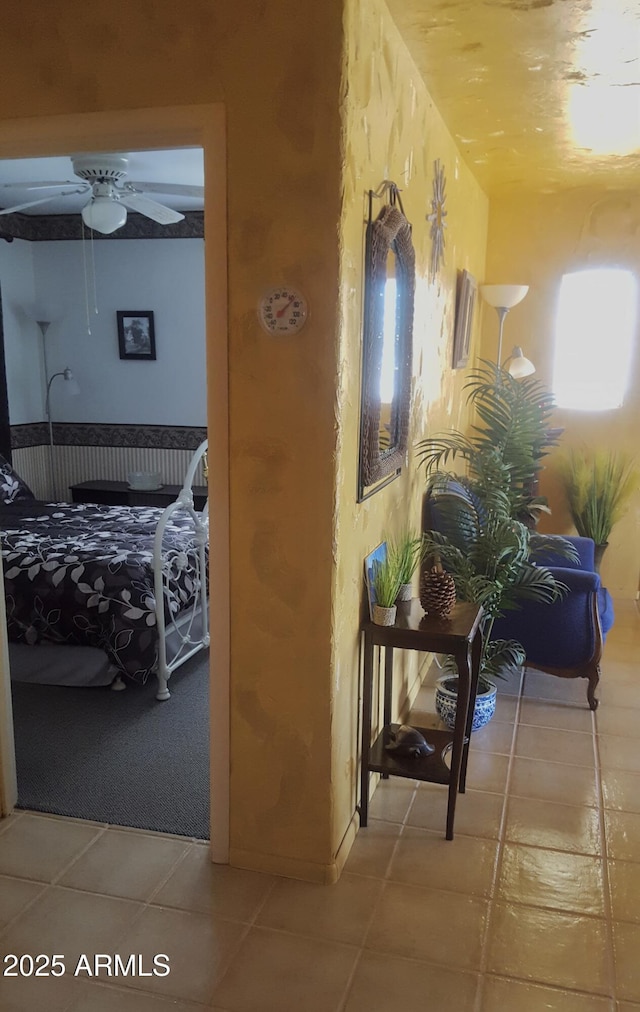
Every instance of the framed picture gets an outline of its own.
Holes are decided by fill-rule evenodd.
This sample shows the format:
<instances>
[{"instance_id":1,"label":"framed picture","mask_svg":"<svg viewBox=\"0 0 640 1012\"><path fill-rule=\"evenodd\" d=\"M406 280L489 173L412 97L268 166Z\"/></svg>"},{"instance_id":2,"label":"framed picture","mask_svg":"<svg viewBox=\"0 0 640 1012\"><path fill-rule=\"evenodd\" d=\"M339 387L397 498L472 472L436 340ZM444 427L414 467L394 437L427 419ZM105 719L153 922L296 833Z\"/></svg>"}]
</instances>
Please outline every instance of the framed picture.
<instances>
[{"instance_id":1,"label":"framed picture","mask_svg":"<svg viewBox=\"0 0 640 1012\"><path fill-rule=\"evenodd\" d=\"M387 543L383 542L374 549L370 554L365 557L364 564L364 572L369 609L369 617L372 622L373 619L373 606L376 601L373 579L376 566L386 559L387 551Z\"/></svg>"},{"instance_id":2,"label":"framed picture","mask_svg":"<svg viewBox=\"0 0 640 1012\"><path fill-rule=\"evenodd\" d=\"M466 269L459 273L457 290L452 367L456 369L466 367L469 358L470 341L477 290L477 284L475 279Z\"/></svg>"},{"instance_id":3,"label":"framed picture","mask_svg":"<svg viewBox=\"0 0 640 1012\"><path fill-rule=\"evenodd\" d=\"M156 360L154 321L154 313L150 311L117 311L119 351L121 359L146 360Z\"/></svg>"}]
</instances>

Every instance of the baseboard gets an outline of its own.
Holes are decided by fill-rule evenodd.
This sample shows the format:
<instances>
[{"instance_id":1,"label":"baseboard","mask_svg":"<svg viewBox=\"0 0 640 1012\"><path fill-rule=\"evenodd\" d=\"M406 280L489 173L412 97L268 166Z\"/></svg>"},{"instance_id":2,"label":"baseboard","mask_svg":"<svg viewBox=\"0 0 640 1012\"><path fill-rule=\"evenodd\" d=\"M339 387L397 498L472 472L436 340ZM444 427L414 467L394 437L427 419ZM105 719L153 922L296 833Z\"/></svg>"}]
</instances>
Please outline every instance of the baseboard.
<instances>
[{"instance_id":1,"label":"baseboard","mask_svg":"<svg viewBox=\"0 0 640 1012\"><path fill-rule=\"evenodd\" d=\"M320 884L331 885L338 881L358 832L359 824L359 814L354 813L333 861L326 864L300 860L289 856L259 853L235 848L230 848L229 863L232 867Z\"/></svg>"},{"instance_id":2,"label":"baseboard","mask_svg":"<svg viewBox=\"0 0 640 1012\"><path fill-rule=\"evenodd\" d=\"M334 884L338 879L335 863L319 864L281 855L264 854L238 849L231 847L229 857L229 862L232 867L315 883L324 884Z\"/></svg>"},{"instance_id":3,"label":"baseboard","mask_svg":"<svg viewBox=\"0 0 640 1012\"><path fill-rule=\"evenodd\" d=\"M339 846L335 857L334 866L336 870L335 882L341 875L360 828L360 820L359 813L355 811Z\"/></svg>"}]
</instances>

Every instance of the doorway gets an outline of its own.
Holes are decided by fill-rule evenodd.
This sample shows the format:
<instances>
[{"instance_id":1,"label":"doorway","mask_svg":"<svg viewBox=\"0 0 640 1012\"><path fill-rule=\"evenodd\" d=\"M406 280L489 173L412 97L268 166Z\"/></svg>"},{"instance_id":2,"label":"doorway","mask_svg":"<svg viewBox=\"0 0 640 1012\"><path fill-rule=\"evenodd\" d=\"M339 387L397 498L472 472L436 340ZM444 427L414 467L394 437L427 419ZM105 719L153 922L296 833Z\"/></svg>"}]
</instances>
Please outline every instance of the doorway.
<instances>
[{"instance_id":1,"label":"doorway","mask_svg":"<svg viewBox=\"0 0 640 1012\"><path fill-rule=\"evenodd\" d=\"M56 156L75 150L103 151L201 146L204 152L205 188L205 216L214 226L207 229L205 240L205 288L207 384L207 428L216 435L209 443L209 506L217 521L211 525L209 551L211 585L216 587L215 606L210 615L210 745L211 857L218 863L227 863L229 851L229 515L226 274L226 200L224 111L221 105L212 105L50 117L42 119L16 120L4 122L0 147L0 158ZM0 801L3 814L9 814L16 800L15 760L6 640L6 621L3 594L0 599Z\"/></svg>"}]
</instances>

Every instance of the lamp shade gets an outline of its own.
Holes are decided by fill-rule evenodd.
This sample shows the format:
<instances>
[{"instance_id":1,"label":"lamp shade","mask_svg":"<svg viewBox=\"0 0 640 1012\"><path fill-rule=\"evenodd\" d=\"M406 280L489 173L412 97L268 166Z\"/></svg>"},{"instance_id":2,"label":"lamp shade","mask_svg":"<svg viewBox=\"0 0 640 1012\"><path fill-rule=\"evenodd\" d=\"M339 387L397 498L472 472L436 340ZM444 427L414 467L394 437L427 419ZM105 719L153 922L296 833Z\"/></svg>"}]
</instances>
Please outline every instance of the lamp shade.
<instances>
[{"instance_id":1,"label":"lamp shade","mask_svg":"<svg viewBox=\"0 0 640 1012\"><path fill-rule=\"evenodd\" d=\"M127 210L118 200L108 196L94 196L90 202L84 206L81 213L83 220L88 227L103 234L109 234L124 225L127 219Z\"/></svg>"},{"instance_id":2,"label":"lamp shade","mask_svg":"<svg viewBox=\"0 0 640 1012\"><path fill-rule=\"evenodd\" d=\"M66 382L65 389L68 395L77 396L80 392L80 386L72 371L69 367L66 367L63 372L63 377Z\"/></svg>"},{"instance_id":3,"label":"lamp shade","mask_svg":"<svg viewBox=\"0 0 640 1012\"><path fill-rule=\"evenodd\" d=\"M523 300L529 289L529 285L513 285L502 284L498 285L480 285L480 291L481 295L485 302L496 308L500 308L511 309Z\"/></svg>"},{"instance_id":4,"label":"lamp shade","mask_svg":"<svg viewBox=\"0 0 640 1012\"><path fill-rule=\"evenodd\" d=\"M521 347L515 346L505 366L510 375L517 379L523 378L534 373L536 369L533 363L525 357Z\"/></svg>"}]
</instances>

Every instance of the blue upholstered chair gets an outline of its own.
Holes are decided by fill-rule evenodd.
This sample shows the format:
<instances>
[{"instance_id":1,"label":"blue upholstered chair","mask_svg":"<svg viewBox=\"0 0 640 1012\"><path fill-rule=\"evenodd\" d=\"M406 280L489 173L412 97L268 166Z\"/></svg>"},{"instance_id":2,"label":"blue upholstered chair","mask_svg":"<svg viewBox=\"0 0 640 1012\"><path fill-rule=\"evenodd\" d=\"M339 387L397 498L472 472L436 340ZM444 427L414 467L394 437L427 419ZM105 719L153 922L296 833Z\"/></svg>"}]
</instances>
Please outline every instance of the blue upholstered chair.
<instances>
[{"instance_id":1,"label":"blue upholstered chair","mask_svg":"<svg viewBox=\"0 0 640 1012\"><path fill-rule=\"evenodd\" d=\"M511 611L494 623L492 635L498 638L514 638L523 645L527 658L527 666L564 678L583 677L588 680L587 697L590 708L594 711L599 705L594 693L600 677L600 662L605 638L614 621L613 603L607 590L601 586L600 578L594 568L594 541L588 538L568 537L578 553L579 561L573 562L562 556L549 554L536 558L536 563L548 567L556 579L568 587L568 593L551 605L525 600L520 610Z\"/></svg>"},{"instance_id":2,"label":"blue upholstered chair","mask_svg":"<svg viewBox=\"0 0 640 1012\"><path fill-rule=\"evenodd\" d=\"M564 678L584 677L588 680L587 697L590 708L594 711L599 705L594 693L600 677L600 664L605 637L614 621L612 600L607 590L603 588L594 565L594 543L590 538L568 537L576 550L578 558L574 561L553 553L535 556L536 564L548 567L556 579L568 588L568 592L552 604L523 600L519 609L509 611L493 624L492 639L516 639L525 649L527 666ZM423 511L423 530L440 529L437 501L425 496ZM451 483L450 491L456 495L455 483Z\"/></svg>"}]
</instances>

